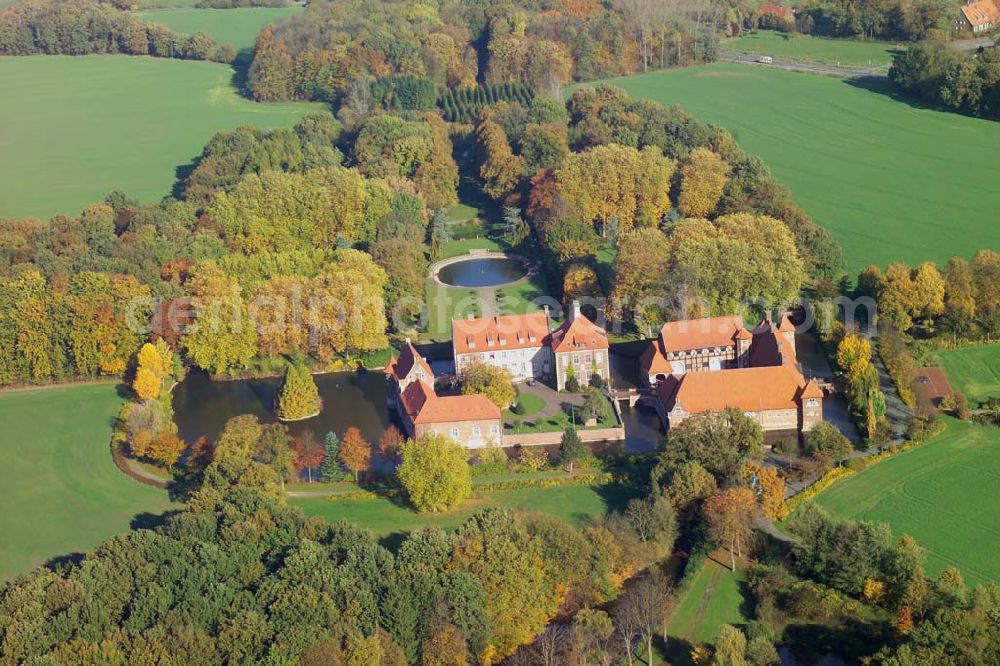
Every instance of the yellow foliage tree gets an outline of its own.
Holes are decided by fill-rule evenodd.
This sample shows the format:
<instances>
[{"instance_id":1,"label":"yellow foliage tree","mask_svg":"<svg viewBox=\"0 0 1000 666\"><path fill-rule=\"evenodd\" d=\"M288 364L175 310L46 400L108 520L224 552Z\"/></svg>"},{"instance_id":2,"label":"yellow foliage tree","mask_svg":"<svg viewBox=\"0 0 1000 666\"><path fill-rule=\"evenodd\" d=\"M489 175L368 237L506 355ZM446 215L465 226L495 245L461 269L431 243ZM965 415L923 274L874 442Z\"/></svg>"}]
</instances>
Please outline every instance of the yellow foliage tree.
<instances>
[{"instance_id":1,"label":"yellow foliage tree","mask_svg":"<svg viewBox=\"0 0 1000 666\"><path fill-rule=\"evenodd\" d=\"M871 362L871 348L868 340L857 335L851 335L844 338L838 347L837 354L837 363L845 372L852 383L867 369Z\"/></svg>"},{"instance_id":2,"label":"yellow foliage tree","mask_svg":"<svg viewBox=\"0 0 1000 666\"><path fill-rule=\"evenodd\" d=\"M133 382L133 389L140 399L146 401L156 399L160 394L162 384L162 380L154 372L147 368L141 366L137 369L135 378Z\"/></svg>"},{"instance_id":3,"label":"yellow foliage tree","mask_svg":"<svg viewBox=\"0 0 1000 666\"><path fill-rule=\"evenodd\" d=\"M681 185L678 204L681 211L688 217L705 217L715 210L722 195L731 170L730 166L717 154L706 148L697 148L691 152L687 163L682 169Z\"/></svg>"}]
</instances>

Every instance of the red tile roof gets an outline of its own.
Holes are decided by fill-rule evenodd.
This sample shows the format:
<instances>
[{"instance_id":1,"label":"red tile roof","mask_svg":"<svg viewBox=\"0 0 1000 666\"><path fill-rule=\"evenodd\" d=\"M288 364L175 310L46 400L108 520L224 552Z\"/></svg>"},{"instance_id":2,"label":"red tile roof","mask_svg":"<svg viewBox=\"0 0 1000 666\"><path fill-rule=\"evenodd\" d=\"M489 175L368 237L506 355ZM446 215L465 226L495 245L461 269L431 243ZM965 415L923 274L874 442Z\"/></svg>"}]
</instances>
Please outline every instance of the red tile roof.
<instances>
[{"instance_id":1,"label":"red tile roof","mask_svg":"<svg viewBox=\"0 0 1000 666\"><path fill-rule=\"evenodd\" d=\"M694 414L734 407L746 412L797 408L802 397L822 397L822 391L812 382L807 380L791 365L734 369L711 372L693 372L680 376L671 376L657 385L657 393L668 412L678 403L686 412Z\"/></svg>"},{"instance_id":2,"label":"red tile roof","mask_svg":"<svg viewBox=\"0 0 1000 666\"><path fill-rule=\"evenodd\" d=\"M386 375L392 375L398 382L403 380L409 374L415 363L419 365L424 371L428 378L433 378L433 373L426 361L419 353L408 339L400 352L399 358L390 359L384 370Z\"/></svg>"},{"instance_id":3,"label":"red tile roof","mask_svg":"<svg viewBox=\"0 0 1000 666\"><path fill-rule=\"evenodd\" d=\"M581 314L568 319L557 329L551 333L551 344L555 353L582 350L601 350L610 348L606 331L598 326L585 316Z\"/></svg>"},{"instance_id":4,"label":"red tile roof","mask_svg":"<svg viewBox=\"0 0 1000 666\"><path fill-rule=\"evenodd\" d=\"M750 365L753 367L781 365L787 363L796 363L796 352L794 343L790 342L781 331L781 327L775 328L771 322L765 319L753 330L753 340L749 351L750 357ZM782 319L782 325L785 325L787 317ZM786 330L790 327L793 332L794 328L788 323Z\"/></svg>"},{"instance_id":5,"label":"red tile roof","mask_svg":"<svg viewBox=\"0 0 1000 666\"><path fill-rule=\"evenodd\" d=\"M519 349L540 347L549 344L549 327L547 314L542 312L520 315L507 315L483 318L458 320L453 320L453 344L455 354L470 353L501 349Z\"/></svg>"},{"instance_id":6,"label":"red tile roof","mask_svg":"<svg viewBox=\"0 0 1000 666\"><path fill-rule=\"evenodd\" d=\"M418 380L409 384L400 397L403 407L414 424L428 424L480 420L499 420L502 412L484 395L437 396L432 387L422 380Z\"/></svg>"},{"instance_id":7,"label":"red tile roof","mask_svg":"<svg viewBox=\"0 0 1000 666\"><path fill-rule=\"evenodd\" d=\"M1000 10L993 0L980 0L966 4L961 7L961 11L971 26L976 27L1000 22Z\"/></svg>"},{"instance_id":8,"label":"red tile roof","mask_svg":"<svg viewBox=\"0 0 1000 666\"><path fill-rule=\"evenodd\" d=\"M726 316L669 322L662 327L660 333L660 339L665 352L672 352L708 348L734 346L734 340L741 336L744 328L742 317L738 315Z\"/></svg>"}]
</instances>

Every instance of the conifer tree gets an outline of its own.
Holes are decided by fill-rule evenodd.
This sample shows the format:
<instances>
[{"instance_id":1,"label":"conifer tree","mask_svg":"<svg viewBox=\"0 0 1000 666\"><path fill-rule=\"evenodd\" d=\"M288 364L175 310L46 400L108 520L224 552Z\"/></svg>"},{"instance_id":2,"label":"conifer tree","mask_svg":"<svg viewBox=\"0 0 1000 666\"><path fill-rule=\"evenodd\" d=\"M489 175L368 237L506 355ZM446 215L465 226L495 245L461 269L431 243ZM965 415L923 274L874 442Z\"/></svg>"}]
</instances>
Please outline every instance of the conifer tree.
<instances>
[{"instance_id":1,"label":"conifer tree","mask_svg":"<svg viewBox=\"0 0 1000 666\"><path fill-rule=\"evenodd\" d=\"M320 409L320 400L317 387L311 375L305 366L288 364L276 407L278 417L285 420L301 419L317 413Z\"/></svg>"}]
</instances>

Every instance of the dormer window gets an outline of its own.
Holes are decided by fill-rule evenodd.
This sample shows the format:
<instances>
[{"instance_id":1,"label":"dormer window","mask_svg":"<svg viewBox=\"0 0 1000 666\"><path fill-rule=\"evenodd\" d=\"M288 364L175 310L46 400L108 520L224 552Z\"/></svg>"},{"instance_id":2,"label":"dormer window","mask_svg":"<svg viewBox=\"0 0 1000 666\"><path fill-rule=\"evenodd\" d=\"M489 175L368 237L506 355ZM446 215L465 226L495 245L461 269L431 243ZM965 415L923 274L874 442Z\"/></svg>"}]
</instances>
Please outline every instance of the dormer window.
<instances>
[{"instance_id":1,"label":"dormer window","mask_svg":"<svg viewBox=\"0 0 1000 666\"><path fill-rule=\"evenodd\" d=\"M501 346L505 346L507 343L507 342L506 338L499 338L499 343Z\"/></svg>"},{"instance_id":2,"label":"dormer window","mask_svg":"<svg viewBox=\"0 0 1000 666\"><path fill-rule=\"evenodd\" d=\"M494 340L491 338L487 338L487 346L492 347L494 344Z\"/></svg>"},{"instance_id":3,"label":"dormer window","mask_svg":"<svg viewBox=\"0 0 1000 666\"><path fill-rule=\"evenodd\" d=\"M529 341L531 342L535 342L536 340L536 336L532 334L529 334Z\"/></svg>"}]
</instances>

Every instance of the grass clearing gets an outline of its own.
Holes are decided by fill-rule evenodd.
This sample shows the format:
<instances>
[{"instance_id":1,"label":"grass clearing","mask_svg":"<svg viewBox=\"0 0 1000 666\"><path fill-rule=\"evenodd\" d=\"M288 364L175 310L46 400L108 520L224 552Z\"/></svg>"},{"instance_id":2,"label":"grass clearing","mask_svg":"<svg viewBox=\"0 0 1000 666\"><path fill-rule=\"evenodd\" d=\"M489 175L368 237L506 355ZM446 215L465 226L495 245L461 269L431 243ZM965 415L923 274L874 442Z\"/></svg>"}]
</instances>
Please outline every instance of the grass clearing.
<instances>
[{"instance_id":1,"label":"grass clearing","mask_svg":"<svg viewBox=\"0 0 1000 666\"><path fill-rule=\"evenodd\" d=\"M996 187L994 156L1000 147L1000 123L917 107L892 96L885 81L851 82L835 78L736 64L716 64L675 70L653 72L606 81L627 90L633 96L681 106L701 120L715 123L729 129L747 152L761 157L779 181L789 186L796 201L841 243L849 268L854 272L873 262L883 267L894 259L916 264L927 259L943 263L954 254L969 258L983 247L1000 247L1000 226L994 222L1000 205L1000 188Z\"/></svg>"},{"instance_id":2,"label":"grass clearing","mask_svg":"<svg viewBox=\"0 0 1000 666\"><path fill-rule=\"evenodd\" d=\"M171 507L165 491L142 485L125 476L115 467L108 448L114 419L121 403L114 384L103 383L7 392L0 394L0 421L4 426L0 433L0 486L3 490L4 505L0 517L0 580L7 579L45 563L48 559L91 549L116 534L128 531L133 518L144 512L158 514Z\"/></svg>"},{"instance_id":3,"label":"grass clearing","mask_svg":"<svg viewBox=\"0 0 1000 666\"><path fill-rule=\"evenodd\" d=\"M233 69L216 63L135 57L98 55L94 56L33 56L0 58L0 78L4 83L5 104L0 105L0 145L4 158L0 163L0 217L37 217L45 220L58 213L77 214L87 205L101 201L108 192L118 189L142 201L155 201L170 194L180 169L192 162L215 132L228 131L245 124L263 127L291 126L307 113L324 107L313 104L258 104L239 97L232 85Z\"/></svg>"},{"instance_id":4,"label":"grass clearing","mask_svg":"<svg viewBox=\"0 0 1000 666\"><path fill-rule=\"evenodd\" d=\"M192 34L199 31L209 34L220 44L231 44L239 51L252 48L260 31L267 25L287 19L301 12L302 7L274 7L218 9L177 8L136 12L137 16L151 23L159 24L183 34Z\"/></svg>"},{"instance_id":5,"label":"grass clearing","mask_svg":"<svg viewBox=\"0 0 1000 666\"><path fill-rule=\"evenodd\" d=\"M911 534L927 551L926 569L932 577L948 566L958 566L969 585L1000 579L1000 506L993 494L1000 477L1000 429L973 425L948 418L946 430L935 439L921 446L893 457L835 485L815 498L818 504L840 518L887 522L897 535Z\"/></svg>"},{"instance_id":6,"label":"grass clearing","mask_svg":"<svg viewBox=\"0 0 1000 666\"><path fill-rule=\"evenodd\" d=\"M419 514L406 506L387 499L330 501L323 498L294 498L289 501L302 509L309 515L322 517L330 521L345 520L371 530L380 538L392 537L399 539L402 535L423 527L451 530L456 528L477 511L489 507L499 507L518 510L532 510L558 517L577 527L582 527L611 510L620 509L634 496L633 492L619 485L575 485L569 486L482 492L478 493L455 510L441 514Z\"/></svg>"},{"instance_id":7,"label":"grass clearing","mask_svg":"<svg viewBox=\"0 0 1000 666\"><path fill-rule=\"evenodd\" d=\"M871 67L889 66L895 54L900 50L895 43L824 38L805 35L792 36L778 31L761 30L724 43L721 48L742 53L756 55L766 55L802 61L826 64Z\"/></svg>"},{"instance_id":8,"label":"grass clearing","mask_svg":"<svg viewBox=\"0 0 1000 666\"><path fill-rule=\"evenodd\" d=\"M1000 344L988 345L939 351L935 355L953 389L964 393L967 398L974 403L988 402L990 398L1000 398Z\"/></svg>"},{"instance_id":9,"label":"grass clearing","mask_svg":"<svg viewBox=\"0 0 1000 666\"><path fill-rule=\"evenodd\" d=\"M746 576L745 569L738 567L736 573L709 556L705 561L686 592L681 598L670 620L667 633L669 638L689 643L692 647L704 643L712 644L723 624L742 625L750 620L743 612L747 602L744 591Z\"/></svg>"}]
</instances>

